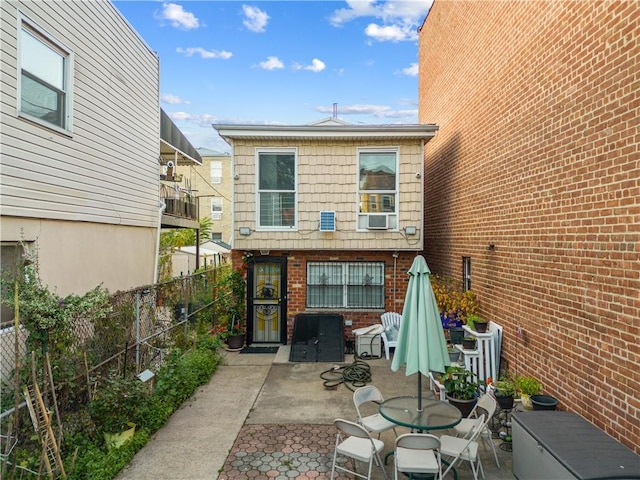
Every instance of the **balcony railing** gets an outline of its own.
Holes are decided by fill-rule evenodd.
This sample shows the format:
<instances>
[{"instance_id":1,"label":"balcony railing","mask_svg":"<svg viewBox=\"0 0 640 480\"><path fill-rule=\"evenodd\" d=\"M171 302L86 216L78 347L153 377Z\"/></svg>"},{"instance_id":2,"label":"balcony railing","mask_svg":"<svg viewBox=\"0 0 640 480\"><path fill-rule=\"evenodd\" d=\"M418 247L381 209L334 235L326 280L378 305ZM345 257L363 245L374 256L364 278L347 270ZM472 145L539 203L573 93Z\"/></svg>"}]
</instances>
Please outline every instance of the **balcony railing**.
<instances>
[{"instance_id":1,"label":"balcony railing","mask_svg":"<svg viewBox=\"0 0 640 480\"><path fill-rule=\"evenodd\" d=\"M167 198L163 199L166 205L165 214L173 216L191 219L198 220L198 199L192 197L190 198L181 199L171 198Z\"/></svg>"},{"instance_id":2,"label":"balcony railing","mask_svg":"<svg viewBox=\"0 0 640 480\"><path fill-rule=\"evenodd\" d=\"M199 203L198 198L192 195L189 191L176 186L170 187L163 184L161 188L160 196L166 207L163 213L170 216L198 221L199 210L198 207Z\"/></svg>"}]
</instances>

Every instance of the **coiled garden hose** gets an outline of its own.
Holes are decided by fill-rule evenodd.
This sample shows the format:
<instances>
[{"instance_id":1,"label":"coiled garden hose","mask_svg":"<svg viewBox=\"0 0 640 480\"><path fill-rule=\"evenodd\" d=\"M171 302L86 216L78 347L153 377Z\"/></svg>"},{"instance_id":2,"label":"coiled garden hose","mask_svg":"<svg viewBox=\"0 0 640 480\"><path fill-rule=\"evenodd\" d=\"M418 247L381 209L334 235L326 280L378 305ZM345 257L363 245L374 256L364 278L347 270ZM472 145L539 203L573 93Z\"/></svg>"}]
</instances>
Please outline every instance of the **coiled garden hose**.
<instances>
[{"instance_id":1,"label":"coiled garden hose","mask_svg":"<svg viewBox=\"0 0 640 480\"><path fill-rule=\"evenodd\" d=\"M371 381L371 370L369 364L361 360L355 360L352 364L339 367L337 366L322 372L319 376L324 380L323 384L326 389L335 389L341 384L343 384L352 391L365 385Z\"/></svg>"}]
</instances>

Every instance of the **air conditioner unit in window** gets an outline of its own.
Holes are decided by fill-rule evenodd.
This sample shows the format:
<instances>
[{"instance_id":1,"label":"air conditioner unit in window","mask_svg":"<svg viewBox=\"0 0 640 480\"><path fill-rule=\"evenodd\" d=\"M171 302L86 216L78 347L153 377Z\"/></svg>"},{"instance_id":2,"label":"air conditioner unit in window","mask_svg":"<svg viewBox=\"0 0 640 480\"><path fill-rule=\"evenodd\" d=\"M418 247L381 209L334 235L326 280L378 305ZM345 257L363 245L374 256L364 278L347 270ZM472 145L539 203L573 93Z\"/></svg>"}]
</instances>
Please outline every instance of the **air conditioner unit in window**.
<instances>
[{"instance_id":1,"label":"air conditioner unit in window","mask_svg":"<svg viewBox=\"0 0 640 480\"><path fill-rule=\"evenodd\" d=\"M375 229L384 230L388 229L388 215L384 214L378 214L376 215L368 215L367 226L368 229Z\"/></svg>"},{"instance_id":2,"label":"air conditioner unit in window","mask_svg":"<svg viewBox=\"0 0 640 480\"><path fill-rule=\"evenodd\" d=\"M335 211L320 211L320 225L319 230L325 232L332 232L336 230Z\"/></svg>"}]
</instances>

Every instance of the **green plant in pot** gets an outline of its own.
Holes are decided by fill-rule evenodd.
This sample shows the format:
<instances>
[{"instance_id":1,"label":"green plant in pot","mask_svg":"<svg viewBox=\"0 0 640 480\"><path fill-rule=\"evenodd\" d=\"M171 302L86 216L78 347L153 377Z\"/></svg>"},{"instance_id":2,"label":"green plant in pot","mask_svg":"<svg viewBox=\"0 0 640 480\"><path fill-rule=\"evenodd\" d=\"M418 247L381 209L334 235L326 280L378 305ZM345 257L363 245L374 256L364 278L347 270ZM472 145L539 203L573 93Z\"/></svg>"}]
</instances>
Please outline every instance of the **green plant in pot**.
<instances>
[{"instance_id":1,"label":"green plant in pot","mask_svg":"<svg viewBox=\"0 0 640 480\"><path fill-rule=\"evenodd\" d=\"M241 348L244 344L244 338L246 333L245 302L246 283L241 270L237 269L229 273L227 277L222 280L215 297L216 304L214 326L210 332L218 338L225 341L230 349L236 349Z\"/></svg>"},{"instance_id":2,"label":"green plant in pot","mask_svg":"<svg viewBox=\"0 0 640 480\"><path fill-rule=\"evenodd\" d=\"M495 389L494 394L499 405L501 409L509 409L513 408L515 393L516 395L515 384L511 379L504 378L497 381L494 385Z\"/></svg>"},{"instance_id":3,"label":"green plant in pot","mask_svg":"<svg viewBox=\"0 0 640 480\"><path fill-rule=\"evenodd\" d=\"M446 395L450 403L456 406L461 412L463 417L467 417L473 408L477 399L481 392L480 388L485 385L485 382L478 380L476 375L466 368L459 366L448 366L444 374L440 376L441 381L446 391Z\"/></svg>"},{"instance_id":4,"label":"green plant in pot","mask_svg":"<svg viewBox=\"0 0 640 480\"><path fill-rule=\"evenodd\" d=\"M476 348L477 340L475 337L471 336L465 336L462 342L462 345L465 350L475 350Z\"/></svg>"},{"instance_id":5,"label":"green plant in pot","mask_svg":"<svg viewBox=\"0 0 640 480\"><path fill-rule=\"evenodd\" d=\"M540 381L536 378L532 376L518 376L516 380L516 388L520 395L522 402L522 404L525 409L532 410L533 408L530 397L537 394L541 393L542 389L542 385Z\"/></svg>"},{"instance_id":6,"label":"green plant in pot","mask_svg":"<svg viewBox=\"0 0 640 480\"><path fill-rule=\"evenodd\" d=\"M475 314L467 316L466 320L467 326L478 333L487 333L489 321Z\"/></svg>"}]
</instances>

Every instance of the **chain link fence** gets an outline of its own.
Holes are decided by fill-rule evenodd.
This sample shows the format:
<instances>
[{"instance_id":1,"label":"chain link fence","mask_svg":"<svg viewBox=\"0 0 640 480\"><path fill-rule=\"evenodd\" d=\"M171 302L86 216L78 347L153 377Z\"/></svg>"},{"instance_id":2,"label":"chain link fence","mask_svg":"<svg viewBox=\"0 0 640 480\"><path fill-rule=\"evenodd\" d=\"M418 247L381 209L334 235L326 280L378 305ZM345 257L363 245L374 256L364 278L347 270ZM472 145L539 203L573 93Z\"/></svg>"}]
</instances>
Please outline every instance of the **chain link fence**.
<instances>
[{"instance_id":1,"label":"chain link fence","mask_svg":"<svg viewBox=\"0 0 640 480\"><path fill-rule=\"evenodd\" d=\"M167 282L115 293L109 297L110 313L103 318L74 318L72 331L52 339L44 335L30 335L23 325L18 325L18 336L13 325L0 329L1 399L0 461L7 457L7 451L16 446L17 441L5 435L10 419L21 418L18 423L31 424L23 386L37 384L48 407L56 413L55 418L63 418L89 400L94 380L111 372L140 374L147 370L156 371L162 363L164 357L174 347L187 340L194 331L213 328L218 322L214 317L217 285L231 270L231 265L220 265L193 275L180 277ZM13 416L17 404L20 416ZM10 425L9 430L16 429L15 425Z\"/></svg>"}]
</instances>

